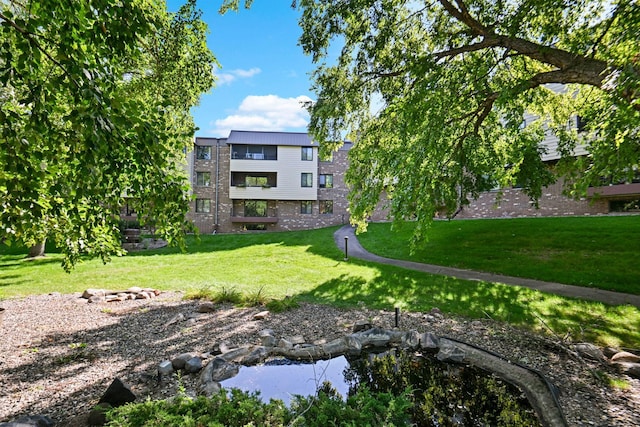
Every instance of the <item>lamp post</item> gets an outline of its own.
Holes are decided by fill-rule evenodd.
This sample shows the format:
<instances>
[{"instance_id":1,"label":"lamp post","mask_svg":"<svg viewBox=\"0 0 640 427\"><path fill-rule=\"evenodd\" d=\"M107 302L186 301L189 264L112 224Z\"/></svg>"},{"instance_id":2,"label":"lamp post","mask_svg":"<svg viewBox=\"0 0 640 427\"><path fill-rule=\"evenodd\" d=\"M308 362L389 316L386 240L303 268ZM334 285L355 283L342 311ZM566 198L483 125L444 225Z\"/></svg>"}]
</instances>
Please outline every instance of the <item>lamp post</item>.
<instances>
[{"instance_id":1,"label":"lamp post","mask_svg":"<svg viewBox=\"0 0 640 427\"><path fill-rule=\"evenodd\" d=\"M348 261L348 236L345 236L344 238L345 242L344 247L344 261Z\"/></svg>"}]
</instances>

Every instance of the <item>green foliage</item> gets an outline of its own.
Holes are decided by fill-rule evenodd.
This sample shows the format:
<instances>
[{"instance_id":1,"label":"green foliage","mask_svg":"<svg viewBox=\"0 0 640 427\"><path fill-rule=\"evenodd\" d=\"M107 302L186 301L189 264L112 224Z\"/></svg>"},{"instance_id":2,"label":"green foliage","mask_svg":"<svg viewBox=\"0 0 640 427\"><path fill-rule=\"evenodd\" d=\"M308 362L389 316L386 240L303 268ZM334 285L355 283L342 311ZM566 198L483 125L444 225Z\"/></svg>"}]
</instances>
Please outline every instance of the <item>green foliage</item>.
<instances>
[{"instance_id":1,"label":"green foliage","mask_svg":"<svg viewBox=\"0 0 640 427\"><path fill-rule=\"evenodd\" d=\"M248 293L243 296L243 305L253 307L256 306L262 306L268 303L269 299L265 294L265 286L263 285L259 287L259 288Z\"/></svg>"},{"instance_id":2,"label":"green foliage","mask_svg":"<svg viewBox=\"0 0 640 427\"><path fill-rule=\"evenodd\" d=\"M375 393L388 393L392 395L406 395L410 402L412 422L421 426L489 425L494 426L532 426L539 425L536 415L523 394L519 390L476 368L465 366L458 366L440 362L428 356L418 356L402 352L396 355L388 354L370 360L364 359L352 364L345 376L351 383L350 389L359 389L365 387Z\"/></svg>"},{"instance_id":3,"label":"green foliage","mask_svg":"<svg viewBox=\"0 0 640 427\"><path fill-rule=\"evenodd\" d=\"M296 396L291 405L291 410L296 416L290 424L292 426L316 427L335 426L355 427L364 426L406 426L411 425L409 414L410 402L405 392L395 394L382 392L373 394L367 387L362 387L346 398L346 402L329 383L325 382L318 390L316 396L305 397L301 396Z\"/></svg>"},{"instance_id":4,"label":"green foliage","mask_svg":"<svg viewBox=\"0 0 640 427\"><path fill-rule=\"evenodd\" d=\"M275 299L268 302L265 306L271 311L277 313L286 311L294 309L299 307L299 303L297 297L286 296L281 299Z\"/></svg>"},{"instance_id":5,"label":"green foliage","mask_svg":"<svg viewBox=\"0 0 640 427\"><path fill-rule=\"evenodd\" d=\"M162 0L96 0L77 2L43 0L26 3L11 0L0 3L0 196L0 240L30 245L50 238L64 253L63 265L68 271L83 255L98 256L107 262L112 254L122 254L117 221L126 198L130 198L144 226L152 221L156 231L173 244L181 244L190 224L185 217L189 207L188 184L182 164L184 148L189 146L195 129L189 110L213 84L212 67L216 62L206 45L206 26L190 0L176 14L169 14Z\"/></svg>"},{"instance_id":6,"label":"green foliage","mask_svg":"<svg viewBox=\"0 0 640 427\"><path fill-rule=\"evenodd\" d=\"M629 180L640 166L638 143L640 124L640 75L638 35L640 31L640 3L631 0L593 0L577 2L544 0L492 1L454 1L361 0L346 2L304 0L297 2L302 10L300 44L318 66L313 75L313 88L319 96L311 109L310 132L326 151L337 148L346 135L355 142L346 179L351 188L350 213L361 229L382 198L394 220L417 219L413 242L420 242L436 213L451 216L482 191L519 184L534 201L541 196L542 188L555 180L554 172L542 162L540 145L546 128L557 136L562 157L557 171L569 177L569 191L576 196L583 195L588 185ZM580 115L589 123L582 133L566 125ZM586 144L591 155L574 159L572 150L579 144ZM551 91L549 84L565 84L566 91ZM337 46L340 50L337 59L332 59Z\"/></svg>"},{"instance_id":7,"label":"green foliage","mask_svg":"<svg viewBox=\"0 0 640 427\"><path fill-rule=\"evenodd\" d=\"M352 426L381 426L408 425L406 412L408 401L404 395L395 397L387 393L373 394L363 389L345 401L326 383L314 397L295 396L291 409L287 408L281 400L272 399L268 404L260 400L259 393L249 393L237 389L223 390L209 398L201 396L193 399L182 394L171 400L157 401L147 400L146 402L129 404L112 410L107 414L109 427L190 427L209 426L213 427L270 426L327 426L331 425Z\"/></svg>"},{"instance_id":8,"label":"green foliage","mask_svg":"<svg viewBox=\"0 0 640 427\"><path fill-rule=\"evenodd\" d=\"M270 310L274 312L281 312L299 307L298 300L294 297L286 296L281 299L276 299L268 297L265 292L266 286L262 285L256 290L249 291L244 293L237 289L223 286L215 289L208 285L205 285L188 291L185 296L185 299L201 299L210 301L219 304L228 303L250 307L261 306L265 306Z\"/></svg>"},{"instance_id":9,"label":"green foliage","mask_svg":"<svg viewBox=\"0 0 640 427\"><path fill-rule=\"evenodd\" d=\"M191 398L181 394L172 400L156 401L148 400L142 403L125 405L109 412L107 425L113 427L150 427L154 426L163 427L188 427L209 426L213 427L258 426L284 426L287 412L282 401L273 400L267 404L261 402L257 394L244 392L232 388L230 397L226 396L227 391L223 390L210 398L203 397Z\"/></svg>"}]
</instances>

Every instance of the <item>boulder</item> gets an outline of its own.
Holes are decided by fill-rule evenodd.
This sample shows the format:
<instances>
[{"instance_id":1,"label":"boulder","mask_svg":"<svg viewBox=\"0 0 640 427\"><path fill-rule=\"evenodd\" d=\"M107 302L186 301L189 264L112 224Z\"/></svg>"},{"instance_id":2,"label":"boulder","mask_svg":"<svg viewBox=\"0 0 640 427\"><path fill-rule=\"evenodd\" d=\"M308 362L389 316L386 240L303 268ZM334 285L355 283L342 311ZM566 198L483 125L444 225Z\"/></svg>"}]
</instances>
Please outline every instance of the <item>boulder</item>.
<instances>
[{"instance_id":1,"label":"boulder","mask_svg":"<svg viewBox=\"0 0 640 427\"><path fill-rule=\"evenodd\" d=\"M99 404L90 411L88 419L88 426L104 426L107 421L106 416L106 412L113 407L108 403L104 402L104 403Z\"/></svg>"},{"instance_id":2,"label":"boulder","mask_svg":"<svg viewBox=\"0 0 640 427\"><path fill-rule=\"evenodd\" d=\"M637 355L629 352L623 351L621 351L611 356L611 361L620 363L621 362L636 363L640 363L640 356Z\"/></svg>"},{"instance_id":3,"label":"boulder","mask_svg":"<svg viewBox=\"0 0 640 427\"><path fill-rule=\"evenodd\" d=\"M365 331L373 328L374 326L372 323L366 320L358 320L354 325L351 332L355 333Z\"/></svg>"},{"instance_id":4,"label":"boulder","mask_svg":"<svg viewBox=\"0 0 640 427\"><path fill-rule=\"evenodd\" d=\"M82 298L89 299L92 297L96 296L100 297L104 297L106 296L108 292L103 289L90 289L92 288L85 290L82 295Z\"/></svg>"},{"instance_id":5,"label":"boulder","mask_svg":"<svg viewBox=\"0 0 640 427\"><path fill-rule=\"evenodd\" d=\"M184 366L184 370L188 373L195 373L201 370L202 368L202 359L199 357L194 357L188 360L187 360Z\"/></svg>"},{"instance_id":6,"label":"boulder","mask_svg":"<svg viewBox=\"0 0 640 427\"><path fill-rule=\"evenodd\" d=\"M584 357L597 361L601 361L605 360L604 354L600 348L590 343L578 343L573 345L573 349L579 354Z\"/></svg>"},{"instance_id":7,"label":"boulder","mask_svg":"<svg viewBox=\"0 0 640 427\"><path fill-rule=\"evenodd\" d=\"M169 375L174 372L174 370L172 362L168 360L166 360L161 362L158 366L157 370L159 375Z\"/></svg>"},{"instance_id":8,"label":"boulder","mask_svg":"<svg viewBox=\"0 0 640 427\"><path fill-rule=\"evenodd\" d=\"M192 353L182 353L171 360L171 363L174 369L177 370L184 369L187 362L188 361L195 357L196 357L196 355Z\"/></svg>"},{"instance_id":9,"label":"boulder","mask_svg":"<svg viewBox=\"0 0 640 427\"><path fill-rule=\"evenodd\" d=\"M104 394L101 398L98 403L107 403L114 407L118 407L136 400L136 397L129 386L123 383L119 378L115 378Z\"/></svg>"},{"instance_id":10,"label":"boulder","mask_svg":"<svg viewBox=\"0 0 640 427\"><path fill-rule=\"evenodd\" d=\"M13 421L8 422L4 423L0 423L0 427L55 427L55 422L47 416L39 415L31 415L29 416L23 416Z\"/></svg>"},{"instance_id":11,"label":"boulder","mask_svg":"<svg viewBox=\"0 0 640 427\"><path fill-rule=\"evenodd\" d=\"M239 373L239 366L233 363L231 363L220 357L216 357L206 365L201 374L201 380L203 384L209 382L220 382L233 377Z\"/></svg>"},{"instance_id":12,"label":"boulder","mask_svg":"<svg viewBox=\"0 0 640 427\"><path fill-rule=\"evenodd\" d=\"M262 311L258 313L257 313L253 316L253 320L263 320L269 315L269 311Z\"/></svg>"}]
</instances>

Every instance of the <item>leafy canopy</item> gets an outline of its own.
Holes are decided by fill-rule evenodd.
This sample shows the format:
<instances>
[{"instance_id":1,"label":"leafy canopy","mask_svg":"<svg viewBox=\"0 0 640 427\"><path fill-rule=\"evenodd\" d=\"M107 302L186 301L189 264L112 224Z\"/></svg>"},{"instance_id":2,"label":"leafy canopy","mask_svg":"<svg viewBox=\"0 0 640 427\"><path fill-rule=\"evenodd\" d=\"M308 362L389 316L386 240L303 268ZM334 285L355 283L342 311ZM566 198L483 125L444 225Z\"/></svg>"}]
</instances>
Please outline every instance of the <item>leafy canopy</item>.
<instances>
[{"instance_id":1,"label":"leafy canopy","mask_svg":"<svg viewBox=\"0 0 640 427\"><path fill-rule=\"evenodd\" d=\"M300 43L317 65L312 82L318 98L311 108L310 133L326 148L335 148L346 135L354 140L347 179L353 190L350 196L352 218L362 226L384 193L394 219L418 218L415 238L421 238L434 215L442 212L450 216L482 191L518 182L535 201L541 194L541 188L555 180L553 173L540 159L540 145L546 128L559 136L562 158L557 169L569 177L569 191L578 196L590 185L629 179L640 164L640 99L640 3L629 0L431 0L354 0L348 1L300 0L302 36ZM566 126L577 114L589 123L583 133ZM578 142L587 145L590 155L576 159L571 153ZM539 119L523 126L525 112Z\"/></svg>"},{"instance_id":2,"label":"leafy canopy","mask_svg":"<svg viewBox=\"0 0 640 427\"><path fill-rule=\"evenodd\" d=\"M168 13L163 0L36 0L32 1L0 0L0 241L33 244L48 238L64 249L67 270L84 254L100 256L106 261L112 253L121 253L118 225L120 210L126 200L133 204L141 220L173 243L181 243L185 229L189 227L186 217L189 205L188 184L182 162L195 130L189 110L213 84L212 68L216 61L206 45L207 28L191 0L175 14Z\"/></svg>"}]
</instances>

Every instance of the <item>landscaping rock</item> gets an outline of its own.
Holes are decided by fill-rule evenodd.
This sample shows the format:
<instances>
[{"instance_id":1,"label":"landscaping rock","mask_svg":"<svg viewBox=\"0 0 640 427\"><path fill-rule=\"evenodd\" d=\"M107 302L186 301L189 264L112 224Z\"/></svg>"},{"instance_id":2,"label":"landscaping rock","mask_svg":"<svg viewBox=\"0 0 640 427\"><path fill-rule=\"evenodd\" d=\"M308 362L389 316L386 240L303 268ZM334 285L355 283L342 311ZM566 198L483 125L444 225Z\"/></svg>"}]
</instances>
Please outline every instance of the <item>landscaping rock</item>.
<instances>
[{"instance_id":1,"label":"landscaping rock","mask_svg":"<svg viewBox=\"0 0 640 427\"><path fill-rule=\"evenodd\" d=\"M39 415L32 415L30 416L24 416L12 421L4 423L0 423L0 427L54 427L56 423L47 416Z\"/></svg>"},{"instance_id":2,"label":"landscaping rock","mask_svg":"<svg viewBox=\"0 0 640 427\"><path fill-rule=\"evenodd\" d=\"M177 356L170 361L172 365L175 370L179 370L184 369L187 362L188 361L195 357L196 357L196 355L192 353L184 353Z\"/></svg>"},{"instance_id":3,"label":"landscaping rock","mask_svg":"<svg viewBox=\"0 0 640 427\"><path fill-rule=\"evenodd\" d=\"M623 351L621 351L611 356L611 361L620 363L621 362L636 363L640 363L640 356L637 355L629 352Z\"/></svg>"},{"instance_id":4,"label":"landscaping rock","mask_svg":"<svg viewBox=\"0 0 640 427\"><path fill-rule=\"evenodd\" d=\"M234 363L229 362L220 357L217 357L207 364L200 375L201 383L214 382L219 382L235 376L240 372L240 367Z\"/></svg>"},{"instance_id":5,"label":"landscaping rock","mask_svg":"<svg viewBox=\"0 0 640 427\"><path fill-rule=\"evenodd\" d=\"M136 397L129 386L125 384L118 378L113 380L113 381L99 401L98 403L107 403L114 407L118 407L136 400Z\"/></svg>"},{"instance_id":6,"label":"landscaping rock","mask_svg":"<svg viewBox=\"0 0 640 427\"><path fill-rule=\"evenodd\" d=\"M162 375L169 375L173 373L174 371L173 365L171 361L167 360L160 362L157 369L159 374Z\"/></svg>"},{"instance_id":7,"label":"landscaping rock","mask_svg":"<svg viewBox=\"0 0 640 427\"><path fill-rule=\"evenodd\" d=\"M374 326L372 323L366 320L360 320L355 323L352 329L354 333L365 331L373 328Z\"/></svg>"},{"instance_id":8,"label":"landscaping rock","mask_svg":"<svg viewBox=\"0 0 640 427\"><path fill-rule=\"evenodd\" d=\"M269 314L269 311L261 311L253 316L253 320L262 320L266 318Z\"/></svg>"},{"instance_id":9,"label":"landscaping rock","mask_svg":"<svg viewBox=\"0 0 640 427\"><path fill-rule=\"evenodd\" d=\"M108 403L104 402L99 404L90 411L88 418L88 426L104 426L107 421L106 416L106 412L113 407Z\"/></svg>"},{"instance_id":10,"label":"landscaping rock","mask_svg":"<svg viewBox=\"0 0 640 427\"><path fill-rule=\"evenodd\" d=\"M92 303L96 302L111 301L121 301L137 299L149 299L158 295L161 293L159 290L148 288L131 287L124 291L113 291L101 289L88 289L83 292L82 297Z\"/></svg>"},{"instance_id":11,"label":"landscaping rock","mask_svg":"<svg viewBox=\"0 0 640 427\"><path fill-rule=\"evenodd\" d=\"M605 360L604 354L600 348L590 343L578 343L573 346L573 349L579 354L584 357L594 360L601 361Z\"/></svg>"},{"instance_id":12,"label":"landscaping rock","mask_svg":"<svg viewBox=\"0 0 640 427\"><path fill-rule=\"evenodd\" d=\"M202 359L199 357L194 357L185 362L184 369L187 373L195 373L201 370L202 368Z\"/></svg>"}]
</instances>

